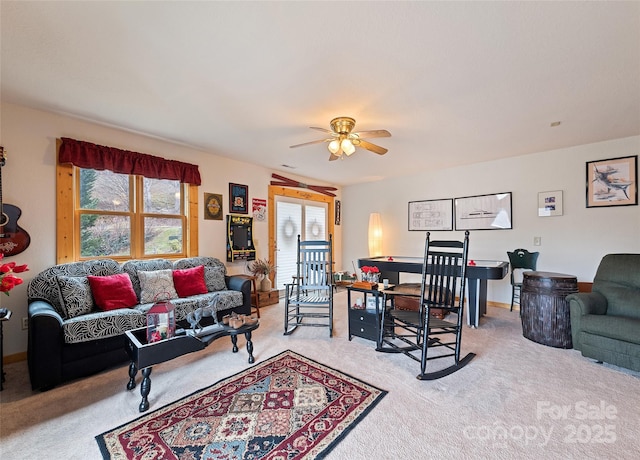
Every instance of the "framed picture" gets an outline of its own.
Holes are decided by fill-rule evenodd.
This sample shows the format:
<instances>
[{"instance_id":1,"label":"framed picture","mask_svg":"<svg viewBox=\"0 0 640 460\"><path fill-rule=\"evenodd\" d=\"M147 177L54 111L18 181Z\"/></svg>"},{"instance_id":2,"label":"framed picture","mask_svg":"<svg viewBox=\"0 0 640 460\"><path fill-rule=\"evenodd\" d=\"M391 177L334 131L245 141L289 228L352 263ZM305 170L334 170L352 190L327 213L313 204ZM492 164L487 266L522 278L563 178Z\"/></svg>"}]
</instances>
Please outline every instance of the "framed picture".
<instances>
[{"instance_id":1,"label":"framed picture","mask_svg":"<svg viewBox=\"0 0 640 460\"><path fill-rule=\"evenodd\" d=\"M586 162L586 207L600 207L638 205L637 170L637 162L638 156L633 156Z\"/></svg>"},{"instance_id":2,"label":"framed picture","mask_svg":"<svg viewBox=\"0 0 640 460\"><path fill-rule=\"evenodd\" d=\"M408 203L408 231L425 231L429 230L436 231L440 230L445 231L453 230L453 199L442 199L436 200L413 201Z\"/></svg>"},{"instance_id":3,"label":"framed picture","mask_svg":"<svg viewBox=\"0 0 640 460\"><path fill-rule=\"evenodd\" d=\"M341 223L341 204L340 200L335 200L335 211L334 209L335 215L335 225L340 225Z\"/></svg>"},{"instance_id":4,"label":"framed picture","mask_svg":"<svg viewBox=\"0 0 640 460\"><path fill-rule=\"evenodd\" d=\"M465 197L455 199L455 226L456 230L483 230L506 229L512 229L512 196L511 192Z\"/></svg>"},{"instance_id":5,"label":"framed picture","mask_svg":"<svg viewBox=\"0 0 640 460\"><path fill-rule=\"evenodd\" d=\"M223 220L223 196L220 194L204 193L204 220Z\"/></svg>"},{"instance_id":6,"label":"framed picture","mask_svg":"<svg viewBox=\"0 0 640 460\"><path fill-rule=\"evenodd\" d=\"M538 216L542 217L559 216L563 215L563 191L550 191L548 192L540 192L538 195Z\"/></svg>"},{"instance_id":7,"label":"framed picture","mask_svg":"<svg viewBox=\"0 0 640 460\"><path fill-rule=\"evenodd\" d=\"M253 198L252 201L252 211L254 220L259 221L266 221L267 217L267 200L263 199Z\"/></svg>"},{"instance_id":8,"label":"framed picture","mask_svg":"<svg viewBox=\"0 0 640 460\"><path fill-rule=\"evenodd\" d=\"M248 214L248 186L239 184L229 183L229 198L230 202L229 207L231 213L244 214Z\"/></svg>"}]
</instances>

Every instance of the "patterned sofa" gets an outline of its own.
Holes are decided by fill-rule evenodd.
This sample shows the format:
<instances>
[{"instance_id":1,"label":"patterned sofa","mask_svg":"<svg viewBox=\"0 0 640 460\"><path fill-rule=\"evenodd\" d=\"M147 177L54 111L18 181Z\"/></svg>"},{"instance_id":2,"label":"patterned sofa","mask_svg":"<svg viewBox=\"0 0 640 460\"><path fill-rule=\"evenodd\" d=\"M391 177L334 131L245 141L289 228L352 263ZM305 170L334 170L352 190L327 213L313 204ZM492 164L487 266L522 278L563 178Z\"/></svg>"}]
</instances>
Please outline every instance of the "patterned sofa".
<instances>
[{"instance_id":1,"label":"patterned sofa","mask_svg":"<svg viewBox=\"0 0 640 460\"><path fill-rule=\"evenodd\" d=\"M28 363L31 385L34 390L47 390L63 382L93 374L126 361L124 332L128 330L146 326L146 313L157 298L170 296L175 308L176 321L184 321L187 314L201 307L215 308L218 319L231 311L249 315L251 311L251 282L243 277L227 276L224 264L217 259L208 257L195 257L173 261L165 259L133 260L121 264L111 259L104 259L56 265L38 274L28 285ZM113 280L120 284L116 288L108 284Z\"/></svg>"}]
</instances>

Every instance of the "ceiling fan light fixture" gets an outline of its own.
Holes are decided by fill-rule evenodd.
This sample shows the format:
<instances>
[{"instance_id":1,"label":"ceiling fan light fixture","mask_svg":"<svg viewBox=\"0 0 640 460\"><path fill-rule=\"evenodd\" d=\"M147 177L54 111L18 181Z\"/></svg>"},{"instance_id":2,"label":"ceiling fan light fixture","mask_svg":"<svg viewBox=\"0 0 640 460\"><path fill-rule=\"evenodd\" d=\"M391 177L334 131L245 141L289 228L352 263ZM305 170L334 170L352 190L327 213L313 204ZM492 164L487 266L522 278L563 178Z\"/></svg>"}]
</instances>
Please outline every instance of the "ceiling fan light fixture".
<instances>
[{"instance_id":1,"label":"ceiling fan light fixture","mask_svg":"<svg viewBox=\"0 0 640 460\"><path fill-rule=\"evenodd\" d=\"M340 143L339 141L335 139L328 143L328 149L331 153L335 155L336 154L340 151Z\"/></svg>"},{"instance_id":2,"label":"ceiling fan light fixture","mask_svg":"<svg viewBox=\"0 0 640 460\"><path fill-rule=\"evenodd\" d=\"M349 138L342 140L341 144L340 144L342 149L344 153L348 156L354 153L355 151L355 147L351 141Z\"/></svg>"}]
</instances>

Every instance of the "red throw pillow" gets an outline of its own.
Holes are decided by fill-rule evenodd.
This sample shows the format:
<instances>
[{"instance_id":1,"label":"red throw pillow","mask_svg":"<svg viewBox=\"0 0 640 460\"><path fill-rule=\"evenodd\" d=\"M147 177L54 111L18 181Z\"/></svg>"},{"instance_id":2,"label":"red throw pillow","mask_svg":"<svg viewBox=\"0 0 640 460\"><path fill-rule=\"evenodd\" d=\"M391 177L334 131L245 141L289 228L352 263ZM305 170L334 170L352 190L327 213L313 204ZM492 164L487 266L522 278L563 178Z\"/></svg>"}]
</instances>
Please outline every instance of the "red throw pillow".
<instances>
[{"instance_id":1,"label":"red throw pillow","mask_svg":"<svg viewBox=\"0 0 640 460\"><path fill-rule=\"evenodd\" d=\"M201 265L193 268L173 270L174 287L179 297L186 297L199 294L204 294L208 292L204 276L204 266Z\"/></svg>"},{"instance_id":2,"label":"red throw pillow","mask_svg":"<svg viewBox=\"0 0 640 460\"><path fill-rule=\"evenodd\" d=\"M105 311L131 307L137 305L138 301L128 274L127 273L105 276L87 276L96 306L101 310Z\"/></svg>"}]
</instances>

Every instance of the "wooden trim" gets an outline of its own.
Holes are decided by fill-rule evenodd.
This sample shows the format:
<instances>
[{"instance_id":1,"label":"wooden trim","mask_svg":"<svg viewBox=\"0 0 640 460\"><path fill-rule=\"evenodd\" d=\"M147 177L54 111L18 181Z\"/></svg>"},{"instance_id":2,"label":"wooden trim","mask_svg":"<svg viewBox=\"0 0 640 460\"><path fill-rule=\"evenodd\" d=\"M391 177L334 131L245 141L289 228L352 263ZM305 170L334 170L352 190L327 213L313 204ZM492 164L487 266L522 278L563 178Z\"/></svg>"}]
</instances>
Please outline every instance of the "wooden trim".
<instances>
[{"instance_id":1,"label":"wooden trim","mask_svg":"<svg viewBox=\"0 0 640 460\"><path fill-rule=\"evenodd\" d=\"M579 292L583 292L588 293L592 292L592 287L593 283L591 282L579 282L577 283Z\"/></svg>"},{"instance_id":2,"label":"wooden trim","mask_svg":"<svg viewBox=\"0 0 640 460\"><path fill-rule=\"evenodd\" d=\"M187 257L193 257L198 256L199 252L199 213L198 215L199 207L198 202L199 198L198 193L198 185L189 184L188 189L188 205L189 207L187 215L189 220L189 232L187 232L188 240L186 249Z\"/></svg>"},{"instance_id":3,"label":"wooden trim","mask_svg":"<svg viewBox=\"0 0 640 460\"><path fill-rule=\"evenodd\" d=\"M74 223L75 219L73 202L75 197L74 169L72 165L68 164L59 164L56 160L57 166L56 171L57 175L56 186L56 208L57 212L56 227L56 264L72 262L76 260L75 253L75 238ZM57 138L57 144L56 153L58 153L62 141Z\"/></svg>"},{"instance_id":4,"label":"wooden trim","mask_svg":"<svg viewBox=\"0 0 640 460\"><path fill-rule=\"evenodd\" d=\"M508 311L511 307L510 303L506 303L491 301L487 300L487 307L494 307L508 309ZM520 309L519 305L518 304L514 304L513 310L515 311Z\"/></svg>"},{"instance_id":5,"label":"wooden trim","mask_svg":"<svg viewBox=\"0 0 640 460\"><path fill-rule=\"evenodd\" d=\"M328 205L328 214L327 218L328 224L328 233L334 236L334 243L335 245L334 222L334 216L335 198L317 193L312 193L306 190L296 190L286 187L269 185L268 194L268 212L269 232L268 236L269 254L269 259L275 262L275 233L276 229L275 214L275 196L282 196L304 200L327 203Z\"/></svg>"},{"instance_id":6,"label":"wooden trim","mask_svg":"<svg viewBox=\"0 0 640 460\"><path fill-rule=\"evenodd\" d=\"M3 359L3 364L8 364L25 361L27 360L27 352L20 352L18 353L4 356Z\"/></svg>"}]
</instances>

